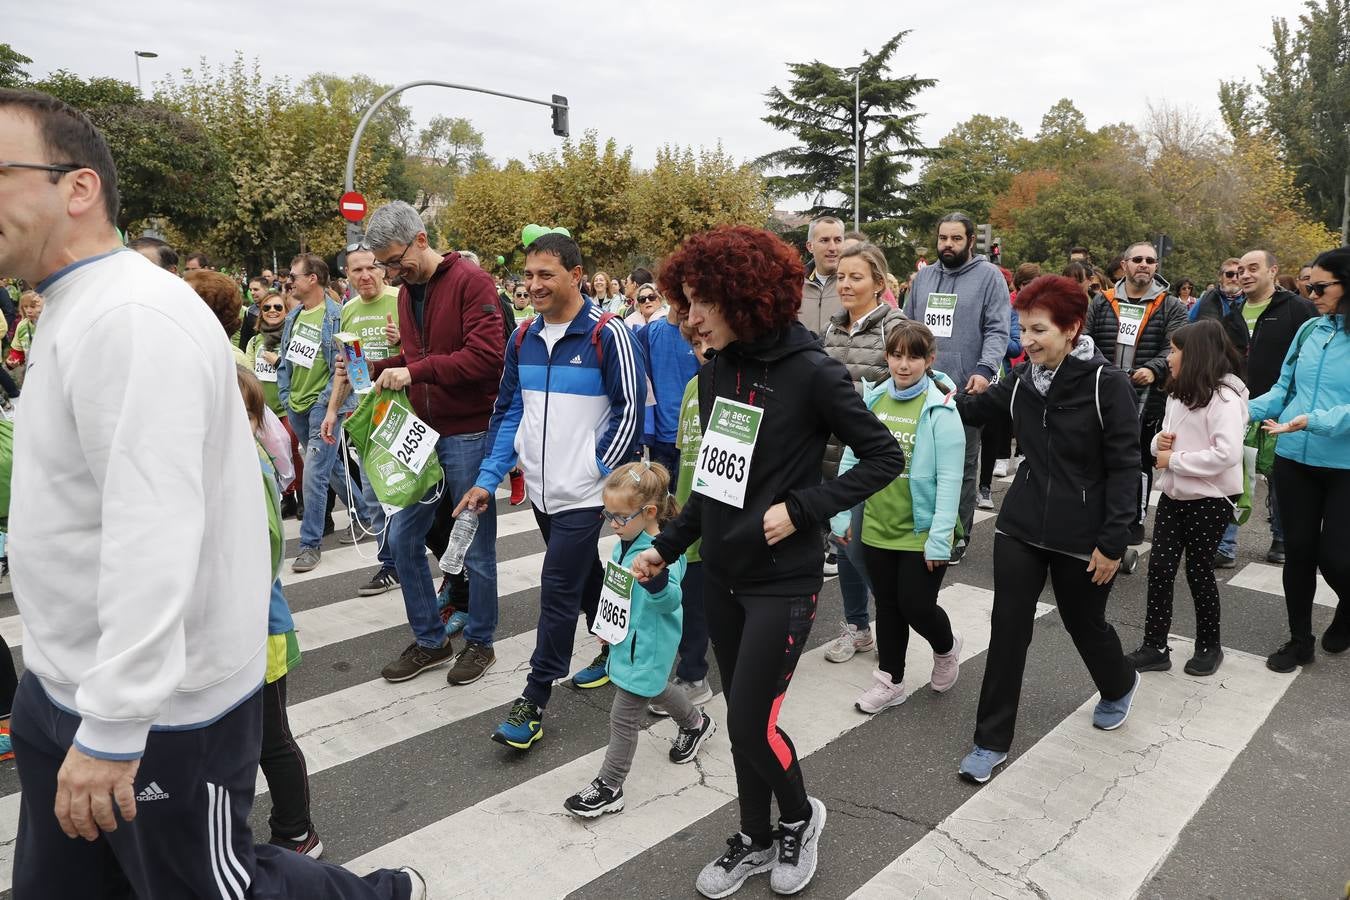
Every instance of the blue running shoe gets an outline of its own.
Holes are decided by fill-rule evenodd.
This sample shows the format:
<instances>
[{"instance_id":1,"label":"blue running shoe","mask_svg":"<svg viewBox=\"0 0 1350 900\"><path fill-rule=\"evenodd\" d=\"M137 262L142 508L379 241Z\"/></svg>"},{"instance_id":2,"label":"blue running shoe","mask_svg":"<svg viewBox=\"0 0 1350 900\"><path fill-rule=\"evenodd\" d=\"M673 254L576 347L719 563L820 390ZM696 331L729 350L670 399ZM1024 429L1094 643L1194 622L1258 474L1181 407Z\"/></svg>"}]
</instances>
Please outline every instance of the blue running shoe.
<instances>
[{"instance_id":1,"label":"blue running shoe","mask_svg":"<svg viewBox=\"0 0 1350 900\"><path fill-rule=\"evenodd\" d=\"M1130 710L1133 697L1140 682L1140 675L1136 672L1136 677L1133 685L1127 694L1115 701L1100 700L1093 711L1093 726L1102 730L1113 730L1124 724Z\"/></svg>"},{"instance_id":2,"label":"blue running shoe","mask_svg":"<svg viewBox=\"0 0 1350 900\"><path fill-rule=\"evenodd\" d=\"M0 761L10 760L14 758L13 746L9 728L9 720L5 719L0 724Z\"/></svg>"},{"instance_id":3,"label":"blue running shoe","mask_svg":"<svg viewBox=\"0 0 1350 900\"><path fill-rule=\"evenodd\" d=\"M445 624L445 634L452 637L462 632L466 625L469 617L467 612L457 610L451 614Z\"/></svg>"},{"instance_id":4,"label":"blue running shoe","mask_svg":"<svg viewBox=\"0 0 1350 900\"><path fill-rule=\"evenodd\" d=\"M609 647L605 646L592 662L573 676L572 682L575 687L582 689L600 688L610 682L607 666Z\"/></svg>"},{"instance_id":5,"label":"blue running shoe","mask_svg":"<svg viewBox=\"0 0 1350 900\"><path fill-rule=\"evenodd\" d=\"M963 779L979 784L986 783L990 778L994 768L1006 762L1008 753L987 749L977 745L961 762L958 773Z\"/></svg>"},{"instance_id":6,"label":"blue running shoe","mask_svg":"<svg viewBox=\"0 0 1350 900\"><path fill-rule=\"evenodd\" d=\"M492 736L494 741L521 751L529 750L533 744L543 736L541 712L532 702L522 696L514 702L506 720L496 729Z\"/></svg>"}]
</instances>

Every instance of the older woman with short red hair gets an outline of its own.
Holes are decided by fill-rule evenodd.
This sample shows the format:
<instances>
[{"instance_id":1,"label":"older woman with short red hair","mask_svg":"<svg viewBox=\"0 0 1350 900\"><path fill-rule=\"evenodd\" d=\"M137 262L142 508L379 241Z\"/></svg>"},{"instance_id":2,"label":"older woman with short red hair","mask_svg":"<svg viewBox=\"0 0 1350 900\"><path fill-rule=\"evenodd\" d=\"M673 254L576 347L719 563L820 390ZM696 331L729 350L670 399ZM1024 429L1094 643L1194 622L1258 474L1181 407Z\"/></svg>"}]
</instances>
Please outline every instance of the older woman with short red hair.
<instances>
[{"instance_id":1,"label":"older woman with short red hair","mask_svg":"<svg viewBox=\"0 0 1350 900\"><path fill-rule=\"evenodd\" d=\"M821 524L838 510L851 508L901 474L904 457L890 431L865 407L844 365L826 355L817 339L797 320L804 270L797 252L766 230L727 226L693 236L664 263L660 289L697 333L711 359L698 374L699 415L706 431L695 469L695 490L682 512L634 562L641 579L653 577L701 536L708 626L722 681L740 801L741 831L728 840L728 850L703 868L695 885L706 897L726 897L753 874L771 870L774 891L789 895L803 889L815 872L818 841L827 814L823 803L807 795L795 750L776 720L792 675L807 641L822 583ZM827 439L833 432L863 461L843 476L822 484L821 467ZM777 851L769 813L775 796L780 810Z\"/></svg>"},{"instance_id":2,"label":"older woman with short red hair","mask_svg":"<svg viewBox=\"0 0 1350 900\"><path fill-rule=\"evenodd\" d=\"M1049 576L1062 620L1101 695L1093 715L1093 726L1109 731L1125 723L1137 684L1137 674L1125 658L1118 636L1104 614L1113 580L1128 545L1129 528L1136 515L1139 453L1135 395L1127 375L1107 363L1083 330L1089 302L1080 285L1068 277L1047 275L1037 278L1019 292L1014 306L1020 320L1022 345L1029 359L984 394L958 396L958 408L967 426L1008 420L1025 458L1003 503L997 522L994 549L995 590L989 647L977 715L974 749L961 762L959 775L981 784L1005 761L1012 742L1027 651L1031 641L1036 603Z\"/></svg>"}]
</instances>

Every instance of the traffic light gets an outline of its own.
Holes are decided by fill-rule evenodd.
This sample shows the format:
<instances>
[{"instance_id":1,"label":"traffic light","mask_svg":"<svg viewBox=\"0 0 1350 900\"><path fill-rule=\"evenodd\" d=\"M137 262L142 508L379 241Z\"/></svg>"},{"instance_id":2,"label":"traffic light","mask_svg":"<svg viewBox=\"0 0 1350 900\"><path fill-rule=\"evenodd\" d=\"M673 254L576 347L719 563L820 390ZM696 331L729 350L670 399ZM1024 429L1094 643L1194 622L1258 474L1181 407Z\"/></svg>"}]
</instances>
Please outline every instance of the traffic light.
<instances>
[{"instance_id":1,"label":"traffic light","mask_svg":"<svg viewBox=\"0 0 1350 900\"><path fill-rule=\"evenodd\" d=\"M989 254L994 243L992 235L992 224L985 223L976 226L976 252L982 254Z\"/></svg>"},{"instance_id":2,"label":"traffic light","mask_svg":"<svg viewBox=\"0 0 1350 900\"><path fill-rule=\"evenodd\" d=\"M568 101L565 96L554 94L552 98L552 130L555 135L565 138L569 136L569 116Z\"/></svg>"}]
</instances>

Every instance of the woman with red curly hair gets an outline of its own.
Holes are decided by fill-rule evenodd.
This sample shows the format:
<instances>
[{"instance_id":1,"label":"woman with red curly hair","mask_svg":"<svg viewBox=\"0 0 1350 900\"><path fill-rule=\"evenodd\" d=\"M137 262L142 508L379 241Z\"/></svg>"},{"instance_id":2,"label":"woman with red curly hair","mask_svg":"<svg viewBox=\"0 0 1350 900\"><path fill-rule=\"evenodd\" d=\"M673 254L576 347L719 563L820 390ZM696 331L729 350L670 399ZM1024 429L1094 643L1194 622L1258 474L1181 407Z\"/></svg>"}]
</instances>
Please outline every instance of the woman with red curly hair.
<instances>
[{"instance_id":1,"label":"woman with red curly hair","mask_svg":"<svg viewBox=\"0 0 1350 900\"><path fill-rule=\"evenodd\" d=\"M723 897L735 891L749 876L772 869L771 885L777 893L795 893L808 883L815 871L818 839L827 814L822 802L807 795L793 744L776 723L786 690L809 634L822 581L821 525L837 510L851 508L901 474L905 459L890 432L863 404L844 365L826 355L820 344L797 319L804 273L798 253L770 232L741 226L726 226L692 236L664 264L659 287L704 342L711 360L698 372L699 420L707 425L695 472L695 488L683 511L633 563L639 579L652 578L701 536L707 621L725 693L741 811L741 831L727 841L729 849L701 871L696 886L707 897ZM844 476L822 484L821 465L827 439L833 432L862 460ZM779 807L778 847L769 821L773 797Z\"/></svg>"},{"instance_id":2,"label":"woman with red curly hair","mask_svg":"<svg viewBox=\"0 0 1350 900\"><path fill-rule=\"evenodd\" d=\"M1126 374L1105 361L1084 329L1089 301L1081 286L1070 277L1042 275L1019 292L1015 304L1027 361L983 394L957 396L958 409L967 427L1007 421L1025 457L997 517L994 550L994 591L990 641L978 709L974 747L957 770L964 779L983 784L1007 758L1014 731L1027 650L1031 642L1037 601L1049 576L1063 622L1101 695L1093 714L1093 726L1107 731L1122 726L1128 714L1139 678L1104 614L1113 580L1128 544L1130 523L1135 519L1139 461L1138 430L1134 391Z\"/></svg>"}]
</instances>

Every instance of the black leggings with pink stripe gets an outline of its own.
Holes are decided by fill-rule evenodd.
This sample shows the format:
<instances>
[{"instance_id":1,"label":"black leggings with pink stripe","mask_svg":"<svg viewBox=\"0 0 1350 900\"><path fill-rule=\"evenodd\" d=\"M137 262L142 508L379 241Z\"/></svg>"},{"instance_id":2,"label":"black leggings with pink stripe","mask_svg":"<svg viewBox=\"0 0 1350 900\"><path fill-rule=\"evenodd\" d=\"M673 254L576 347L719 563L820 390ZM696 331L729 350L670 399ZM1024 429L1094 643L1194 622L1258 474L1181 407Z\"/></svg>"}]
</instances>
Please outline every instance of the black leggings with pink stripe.
<instances>
[{"instance_id":1,"label":"black leggings with pink stripe","mask_svg":"<svg viewBox=\"0 0 1350 900\"><path fill-rule=\"evenodd\" d=\"M777 726L778 713L814 620L817 599L816 595L791 597L741 594L718 583L710 571L705 570L705 606L709 631L727 703L727 725L733 753L741 815L741 830L758 845L767 845L772 839L771 800L777 798L781 822L800 822L810 818L810 807L795 749L788 735Z\"/></svg>"}]
</instances>

